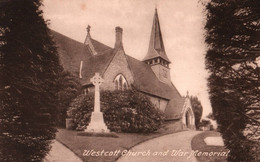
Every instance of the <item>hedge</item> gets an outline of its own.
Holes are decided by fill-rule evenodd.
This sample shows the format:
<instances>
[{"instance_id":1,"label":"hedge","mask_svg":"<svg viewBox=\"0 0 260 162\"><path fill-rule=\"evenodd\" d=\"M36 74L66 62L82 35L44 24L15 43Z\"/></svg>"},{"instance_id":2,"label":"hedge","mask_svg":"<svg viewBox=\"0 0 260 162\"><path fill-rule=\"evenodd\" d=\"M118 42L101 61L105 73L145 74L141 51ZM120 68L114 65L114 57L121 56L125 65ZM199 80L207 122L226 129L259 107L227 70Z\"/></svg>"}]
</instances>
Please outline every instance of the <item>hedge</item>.
<instances>
[{"instance_id":1,"label":"hedge","mask_svg":"<svg viewBox=\"0 0 260 162\"><path fill-rule=\"evenodd\" d=\"M104 115L104 120L106 124L111 131L119 132L138 133L146 133L153 132L160 128L161 125L164 120L164 116L162 112L155 107L147 97L147 96L141 93L134 90L130 90L126 91L101 91L101 110ZM73 119L75 126L75 130L84 130L88 124L89 124L94 105L94 95L95 94L91 93L86 95L79 95L71 104L68 111L68 117Z\"/></svg>"}]
</instances>

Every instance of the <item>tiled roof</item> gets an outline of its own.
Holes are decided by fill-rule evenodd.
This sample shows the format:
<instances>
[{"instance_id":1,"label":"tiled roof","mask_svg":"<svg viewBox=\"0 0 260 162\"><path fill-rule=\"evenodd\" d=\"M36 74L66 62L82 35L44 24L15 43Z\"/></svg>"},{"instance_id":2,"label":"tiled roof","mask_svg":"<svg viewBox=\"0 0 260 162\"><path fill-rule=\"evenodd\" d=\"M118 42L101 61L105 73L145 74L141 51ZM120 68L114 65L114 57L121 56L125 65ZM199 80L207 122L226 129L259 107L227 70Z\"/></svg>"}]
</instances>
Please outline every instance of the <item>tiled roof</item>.
<instances>
[{"instance_id":1,"label":"tiled roof","mask_svg":"<svg viewBox=\"0 0 260 162\"><path fill-rule=\"evenodd\" d=\"M174 119L179 118L183 107L184 101L183 99L174 85L169 85L162 82L158 79L152 70L150 66L132 57L127 55L127 59L133 74L134 80L134 87L143 92L166 99L170 100L165 110L167 119Z\"/></svg>"},{"instance_id":2,"label":"tiled roof","mask_svg":"<svg viewBox=\"0 0 260 162\"><path fill-rule=\"evenodd\" d=\"M82 60L83 62L81 85L90 85L90 79L94 74L95 72L99 72L102 76L108 66L116 53L117 52L113 49L93 39L91 40L95 49L98 54L96 55L92 55L88 47L82 43L78 42L63 35L54 31L51 31L55 41L58 47L58 51L60 55L60 59L62 64L65 69L71 72L76 76L78 76L80 63ZM184 102L184 100L181 96L178 91L172 83L172 85L166 84L158 80L158 79L152 70L150 66L126 54L126 57L134 78L134 87L143 92L151 95L159 97L164 99L169 100L169 102L165 110L167 119L174 119L179 118L181 113Z\"/></svg>"},{"instance_id":3,"label":"tiled roof","mask_svg":"<svg viewBox=\"0 0 260 162\"><path fill-rule=\"evenodd\" d=\"M51 33L58 48L59 55L60 57L60 61L65 70L70 71L73 75L78 76L79 74L79 70L80 62L82 61L86 61L91 55L91 53L87 47L81 43L63 35L55 31L51 30Z\"/></svg>"},{"instance_id":4,"label":"tiled roof","mask_svg":"<svg viewBox=\"0 0 260 162\"><path fill-rule=\"evenodd\" d=\"M79 76L79 72L80 62L83 61L82 74L82 79L80 79L81 84L83 85L90 84L90 79L95 73L96 72L100 73L102 75L104 71L104 69L108 66L110 61L111 61L113 55L115 54L113 49L93 39L91 40L98 54L96 55L92 55L90 49L85 45L59 33L52 30L51 29L51 34L52 34L57 46L58 46L58 50L60 57L61 64L62 64L65 70L70 71L73 75L77 77Z\"/></svg>"}]
</instances>

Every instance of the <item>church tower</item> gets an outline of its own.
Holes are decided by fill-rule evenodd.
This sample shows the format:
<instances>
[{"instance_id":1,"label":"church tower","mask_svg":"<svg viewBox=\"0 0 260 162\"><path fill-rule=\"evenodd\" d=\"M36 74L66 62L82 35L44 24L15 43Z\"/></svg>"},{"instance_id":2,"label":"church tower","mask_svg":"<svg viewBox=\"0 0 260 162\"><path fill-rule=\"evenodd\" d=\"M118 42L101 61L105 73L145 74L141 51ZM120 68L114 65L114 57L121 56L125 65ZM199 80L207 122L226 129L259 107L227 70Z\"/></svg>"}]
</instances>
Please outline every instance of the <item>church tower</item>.
<instances>
[{"instance_id":1,"label":"church tower","mask_svg":"<svg viewBox=\"0 0 260 162\"><path fill-rule=\"evenodd\" d=\"M167 56L165 50L161 32L159 20L158 16L157 9L155 9L155 13L154 15L152 28L149 45L147 54L143 60L145 63L150 65L153 71L160 81L169 84L171 84L170 74L170 70L169 67L170 61Z\"/></svg>"}]
</instances>

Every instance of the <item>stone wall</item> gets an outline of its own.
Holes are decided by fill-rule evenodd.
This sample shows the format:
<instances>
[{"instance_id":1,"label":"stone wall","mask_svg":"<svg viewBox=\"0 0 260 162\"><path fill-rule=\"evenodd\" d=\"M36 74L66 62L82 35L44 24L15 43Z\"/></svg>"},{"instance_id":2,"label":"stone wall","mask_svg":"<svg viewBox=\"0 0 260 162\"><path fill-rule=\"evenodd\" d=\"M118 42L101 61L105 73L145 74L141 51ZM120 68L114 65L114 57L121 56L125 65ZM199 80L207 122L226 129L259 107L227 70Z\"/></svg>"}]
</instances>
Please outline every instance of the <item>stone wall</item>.
<instances>
[{"instance_id":1,"label":"stone wall","mask_svg":"<svg viewBox=\"0 0 260 162\"><path fill-rule=\"evenodd\" d=\"M165 109L168 103L168 101L164 99L162 99L158 97L147 95L151 101L155 106L157 108L163 112L165 112Z\"/></svg>"},{"instance_id":2,"label":"stone wall","mask_svg":"<svg viewBox=\"0 0 260 162\"><path fill-rule=\"evenodd\" d=\"M105 72L103 76L104 82L101 86L101 90L115 90L115 85L114 81L115 77L119 74L122 74L125 78L127 81L129 88L133 82L133 77L129 67L123 50L119 50L115 55L113 59Z\"/></svg>"}]
</instances>

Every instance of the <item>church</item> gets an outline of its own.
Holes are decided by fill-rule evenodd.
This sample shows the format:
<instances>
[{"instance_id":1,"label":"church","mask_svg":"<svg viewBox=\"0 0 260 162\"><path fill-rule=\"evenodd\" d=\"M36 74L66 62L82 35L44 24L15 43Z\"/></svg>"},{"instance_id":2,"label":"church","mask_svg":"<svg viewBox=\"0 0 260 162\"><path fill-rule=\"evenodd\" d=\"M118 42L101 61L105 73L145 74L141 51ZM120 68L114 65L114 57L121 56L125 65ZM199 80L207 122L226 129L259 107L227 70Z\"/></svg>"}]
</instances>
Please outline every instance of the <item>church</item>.
<instances>
[{"instance_id":1,"label":"church","mask_svg":"<svg viewBox=\"0 0 260 162\"><path fill-rule=\"evenodd\" d=\"M165 113L166 119L167 121L177 121L182 129L187 128L194 129L195 118L188 95L186 97L182 97L171 81L170 70L169 64L171 63L166 53L161 32L157 9L155 9L150 38L147 52L142 61L136 59L127 54L124 50L122 39L123 35L123 30L120 26L115 28L115 43L114 47L110 47L92 38L90 32L90 25L87 29L87 33L85 41L81 43L52 30L51 32L57 46L61 64L64 68L66 70L76 77L78 77L82 85L83 93L86 93L94 91L94 87L90 80L96 73L100 74L104 81L100 88L102 90L122 90L122 91L133 88L145 94L158 109Z\"/></svg>"}]
</instances>

